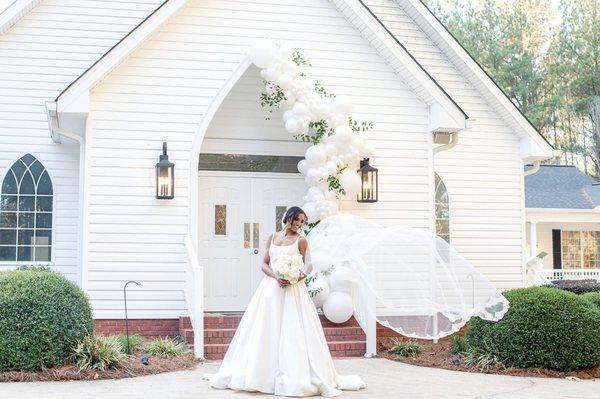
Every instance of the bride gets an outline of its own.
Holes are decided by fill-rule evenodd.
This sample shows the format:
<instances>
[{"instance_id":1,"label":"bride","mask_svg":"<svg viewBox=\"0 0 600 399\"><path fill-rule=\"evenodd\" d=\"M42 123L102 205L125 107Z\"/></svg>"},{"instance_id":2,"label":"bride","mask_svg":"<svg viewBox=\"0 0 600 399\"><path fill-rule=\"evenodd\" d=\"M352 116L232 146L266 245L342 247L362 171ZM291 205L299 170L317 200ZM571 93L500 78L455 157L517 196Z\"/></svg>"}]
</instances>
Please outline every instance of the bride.
<instances>
[{"instance_id":1,"label":"bride","mask_svg":"<svg viewBox=\"0 0 600 399\"><path fill-rule=\"evenodd\" d=\"M308 219L300 207L290 207L283 218L285 228L268 236L262 267L265 276L253 296L241 320L218 372L204 376L213 388L264 392L277 395L302 397L317 395L331 397L340 395L342 390L359 390L366 386L360 377L355 375L339 375L335 370L318 314L303 280L313 269L307 258L308 242L299 232ZM300 253L306 266L299 282L295 284L277 277L270 266L280 255L292 255Z\"/></svg>"}]
</instances>

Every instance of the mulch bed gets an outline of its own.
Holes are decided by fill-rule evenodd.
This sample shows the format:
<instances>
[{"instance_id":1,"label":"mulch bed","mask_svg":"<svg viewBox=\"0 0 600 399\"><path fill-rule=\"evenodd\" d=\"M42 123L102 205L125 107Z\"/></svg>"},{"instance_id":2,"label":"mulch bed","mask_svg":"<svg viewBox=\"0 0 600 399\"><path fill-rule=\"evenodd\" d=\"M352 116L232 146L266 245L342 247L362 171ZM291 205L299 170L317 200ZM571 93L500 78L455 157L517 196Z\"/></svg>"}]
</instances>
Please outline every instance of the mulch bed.
<instances>
[{"instance_id":1,"label":"mulch bed","mask_svg":"<svg viewBox=\"0 0 600 399\"><path fill-rule=\"evenodd\" d=\"M551 370L534 368L529 368L525 369L512 367L508 367L498 364L486 369L476 366L468 366L464 364L465 355L459 355L460 363L454 366L451 361L451 341L447 338L434 343L431 341L417 340L423 347L421 354L416 357L403 357L387 351L391 346L391 338L388 337L378 338L378 354L382 357L392 360L418 366L438 368L459 371L509 375L525 377L575 378L576 379L589 379L600 378L600 365L590 369L585 369L572 372L563 372Z\"/></svg>"},{"instance_id":2,"label":"mulch bed","mask_svg":"<svg viewBox=\"0 0 600 399\"><path fill-rule=\"evenodd\" d=\"M140 361L140 356L129 356L127 363L127 367L120 370L87 370L79 371L77 367L71 364L47 369L37 372L20 371L0 372L0 382L16 382L49 381L88 380L113 379L128 378L174 371L185 370L192 368L201 361L195 358L192 353L181 356L150 356L149 361L149 365L143 365Z\"/></svg>"}]
</instances>

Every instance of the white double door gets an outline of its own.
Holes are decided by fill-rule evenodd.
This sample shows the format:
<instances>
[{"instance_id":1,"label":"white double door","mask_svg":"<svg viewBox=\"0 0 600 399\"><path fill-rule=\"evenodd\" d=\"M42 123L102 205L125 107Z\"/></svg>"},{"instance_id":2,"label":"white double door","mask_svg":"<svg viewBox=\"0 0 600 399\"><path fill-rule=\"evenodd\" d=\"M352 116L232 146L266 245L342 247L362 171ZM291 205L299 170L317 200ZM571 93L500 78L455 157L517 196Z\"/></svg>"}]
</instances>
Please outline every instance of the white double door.
<instances>
[{"instance_id":1,"label":"white double door","mask_svg":"<svg viewBox=\"0 0 600 399\"><path fill-rule=\"evenodd\" d=\"M217 172L201 171L199 175L199 232L198 254L200 263L204 268L205 277L204 282L205 310L211 312L233 312L244 311L263 276L261 268L267 237L278 228L277 223L290 206L301 206L301 199L305 192L304 183L300 175L276 173Z\"/></svg>"}]
</instances>

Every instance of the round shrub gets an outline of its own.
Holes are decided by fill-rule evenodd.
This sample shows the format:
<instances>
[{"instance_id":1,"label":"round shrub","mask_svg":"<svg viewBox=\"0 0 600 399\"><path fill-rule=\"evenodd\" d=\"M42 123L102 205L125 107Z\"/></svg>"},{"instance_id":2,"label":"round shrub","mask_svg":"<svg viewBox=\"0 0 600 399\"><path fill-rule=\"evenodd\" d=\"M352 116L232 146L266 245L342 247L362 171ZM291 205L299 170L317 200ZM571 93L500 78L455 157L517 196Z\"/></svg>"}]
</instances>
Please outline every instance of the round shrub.
<instances>
[{"instance_id":1,"label":"round shrub","mask_svg":"<svg viewBox=\"0 0 600 399\"><path fill-rule=\"evenodd\" d=\"M563 371L569 371L592 366L600 363L600 310L583 297L567 291L545 287L534 287L509 291L504 294L511 304L503 319L497 322L491 322L473 318L469 323L466 337L470 345L483 351L497 356L504 364L517 367L537 367Z\"/></svg>"},{"instance_id":2,"label":"round shrub","mask_svg":"<svg viewBox=\"0 0 600 399\"><path fill-rule=\"evenodd\" d=\"M0 272L0 371L15 370L37 370L62 364L71 354L78 341L93 331L92 313L86 295L74 284L61 275L49 271L31 269Z\"/></svg>"},{"instance_id":3,"label":"round shrub","mask_svg":"<svg viewBox=\"0 0 600 399\"><path fill-rule=\"evenodd\" d=\"M581 295L582 298L587 300L593 304L593 305L597 306L600 311L600 292L590 292L585 294Z\"/></svg>"}]
</instances>

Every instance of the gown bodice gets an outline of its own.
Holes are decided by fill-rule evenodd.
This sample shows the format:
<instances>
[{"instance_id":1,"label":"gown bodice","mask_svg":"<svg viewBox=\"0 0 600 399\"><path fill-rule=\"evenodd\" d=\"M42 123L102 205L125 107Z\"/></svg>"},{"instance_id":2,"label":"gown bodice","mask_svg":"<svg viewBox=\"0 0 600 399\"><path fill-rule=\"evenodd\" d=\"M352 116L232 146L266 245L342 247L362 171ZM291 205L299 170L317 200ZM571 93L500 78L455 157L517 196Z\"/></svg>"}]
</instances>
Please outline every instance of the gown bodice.
<instances>
[{"instance_id":1,"label":"gown bodice","mask_svg":"<svg viewBox=\"0 0 600 399\"><path fill-rule=\"evenodd\" d=\"M285 254L290 256L296 254L300 253L298 245L298 241L300 237L300 234L294 241L294 242L288 245L284 245L282 246L274 244L273 241L275 234L273 231L272 235L271 244L269 248L269 256L272 261L276 259L280 256Z\"/></svg>"}]
</instances>

